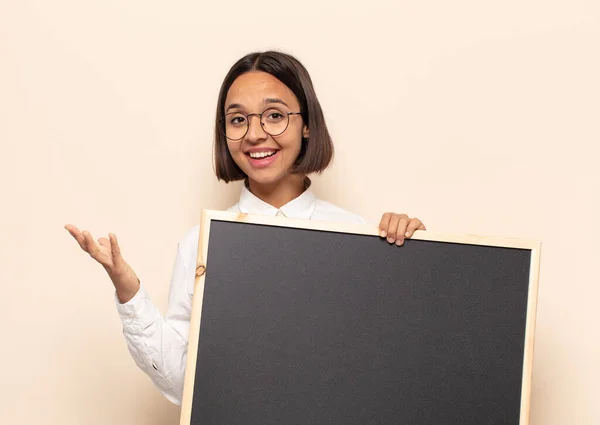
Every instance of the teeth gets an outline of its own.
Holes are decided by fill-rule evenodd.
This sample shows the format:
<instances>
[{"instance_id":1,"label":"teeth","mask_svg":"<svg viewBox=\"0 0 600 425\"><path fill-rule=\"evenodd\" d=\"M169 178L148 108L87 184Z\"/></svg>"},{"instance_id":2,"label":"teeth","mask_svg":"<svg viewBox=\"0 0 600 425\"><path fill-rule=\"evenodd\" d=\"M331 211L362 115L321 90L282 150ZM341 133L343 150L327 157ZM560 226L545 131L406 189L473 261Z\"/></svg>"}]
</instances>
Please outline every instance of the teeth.
<instances>
[{"instance_id":1,"label":"teeth","mask_svg":"<svg viewBox=\"0 0 600 425\"><path fill-rule=\"evenodd\" d=\"M276 152L274 151L268 151L266 152L252 152L249 154L251 158L258 159L266 157L274 154Z\"/></svg>"}]
</instances>

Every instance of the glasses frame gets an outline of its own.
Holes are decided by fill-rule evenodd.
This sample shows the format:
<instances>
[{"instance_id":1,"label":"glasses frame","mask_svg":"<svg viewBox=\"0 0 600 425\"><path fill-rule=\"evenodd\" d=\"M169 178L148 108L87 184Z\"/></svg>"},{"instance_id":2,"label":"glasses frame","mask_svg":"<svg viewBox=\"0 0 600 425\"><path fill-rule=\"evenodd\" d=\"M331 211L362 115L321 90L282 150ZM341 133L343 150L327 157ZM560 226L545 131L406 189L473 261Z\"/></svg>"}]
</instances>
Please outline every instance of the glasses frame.
<instances>
[{"instance_id":1,"label":"glasses frame","mask_svg":"<svg viewBox=\"0 0 600 425\"><path fill-rule=\"evenodd\" d=\"M247 134L250 128L250 117L255 116L259 117L259 122L263 131L267 134L273 137L279 136L285 132L289 126L290 118L289 120L290 115L302 115L302 112L285 112L273 107L269 107L264 110L260 113L256 113L246 114L240 112L232 113L228 113L223 116L220 121L222 125L220 126L222 134L229 140L234 141L241 141ZM262 121L262 117L264 113L273 109L287 116L287 122L285 128L280 132L276 134L272 134L265 130L264 125ZM228 137L226 133L225 123L226 117L230 114L238 114L244 116L246 119L247 124L245 133L239 138L235 138Z\"/></svg>"}]
</instances>

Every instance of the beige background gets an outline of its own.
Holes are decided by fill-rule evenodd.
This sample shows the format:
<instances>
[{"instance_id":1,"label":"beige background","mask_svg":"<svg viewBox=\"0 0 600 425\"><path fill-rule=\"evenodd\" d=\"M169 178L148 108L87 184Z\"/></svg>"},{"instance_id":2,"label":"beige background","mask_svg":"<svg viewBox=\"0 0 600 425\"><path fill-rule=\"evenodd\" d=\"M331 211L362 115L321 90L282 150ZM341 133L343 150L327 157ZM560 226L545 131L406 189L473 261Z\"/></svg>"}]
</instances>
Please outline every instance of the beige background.
<instances>
[{"instance_id":1,"label":"beige background","mask_svg":"<svg viewBox=\"0 0 600 425\"><path fill-rule=\"evenodd\" d=\"M253 49L280 48L299 56L311 72L338 150L334 167L314 182L319 195L376 222L386 209L420 216L432 231L538 239L543 242L532 400L531 425L600 424L600 360L598 249L600 109L600 3L596 0L516 1L330 2L196 2L0 0L0 176L2 200L1 286L0 424L177 424L179 409L165 401L129 358L113 302L112 285L102 269L81 251L62 226L68 222L89 230L96 238L113 231L119 236L124 255L147 286L157 305L164 310L177 240L199 220L200 208L224 208L235 202L239 186L216 183L211 164L212 123L218 88L227 70L237 58Z\"/></svg>"}]
</instances>

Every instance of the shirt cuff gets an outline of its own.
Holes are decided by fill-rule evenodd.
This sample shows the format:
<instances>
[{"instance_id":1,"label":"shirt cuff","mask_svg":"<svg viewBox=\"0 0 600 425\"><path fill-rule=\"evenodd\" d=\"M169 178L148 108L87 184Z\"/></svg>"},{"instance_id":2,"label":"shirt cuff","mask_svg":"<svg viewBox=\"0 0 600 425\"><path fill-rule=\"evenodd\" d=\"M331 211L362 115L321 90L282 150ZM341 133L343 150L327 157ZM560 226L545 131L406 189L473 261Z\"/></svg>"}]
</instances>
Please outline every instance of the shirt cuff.
<instances>
[{"instance_id":1,"label":"shirt cuff","mask_svg":"<svg viewBox=\"0 0 600 425\"><path fill-rule=\"evenodd\" d=\"M140 333L154 322L157 313L144 287L140 284L138 291L130 300L125 303L120 302L115 290L114 298L117 309L125 330L131 331L136 333Z\"/></svg>"}]
</instances>

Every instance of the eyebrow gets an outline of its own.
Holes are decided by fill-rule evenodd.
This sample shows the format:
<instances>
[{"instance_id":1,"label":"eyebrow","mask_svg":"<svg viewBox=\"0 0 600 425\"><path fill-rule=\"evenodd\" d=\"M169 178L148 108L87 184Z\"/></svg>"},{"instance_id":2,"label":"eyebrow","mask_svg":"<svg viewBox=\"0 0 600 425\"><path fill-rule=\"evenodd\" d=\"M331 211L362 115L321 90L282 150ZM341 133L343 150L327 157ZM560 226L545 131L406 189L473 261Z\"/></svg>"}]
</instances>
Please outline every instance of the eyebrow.
<instances>
[{"instance_id":1,"label":"eyebrow","mask_svg":"<svg viewBox=\"0 0 600 425\"><path fill-rule=\"evenodd\" d=\"M281 104L289 108L288 104L281 99L277 98L267 98L263 100L264 105L273 103L280 104ZM238 103L233 103L229 105L228 106L225 111L226 113L231 109L236 109L234 108L243 109L242 105Z\"/></svg>"},{"instance_id":2,"label":"eyebrow","mask_svg":"<svg viewBox=\"0 0 600 425\"><path fill-rule=\"evenodd\" d=\"M265 104L274 103L282 104L283 105L289 108L289 107L286 102L285 103L282 99L276 98L266 98L264 101Z\"/></svg>"},{"instance_id":3,"label":"eyebrow","mask_svg":"<svg viewBox=\"0 0 600 425\"><path fill-rule=\"evenodd\" d=\"M236 108L243 109L242 105L237 103L232 103L226 108L225 112L230 111L228 110Z\"/></svg>"}]
</instances>

